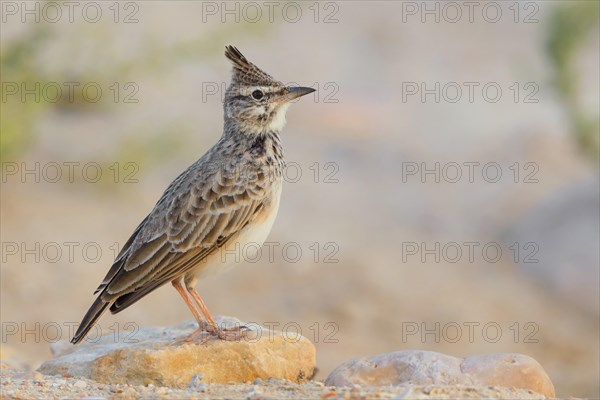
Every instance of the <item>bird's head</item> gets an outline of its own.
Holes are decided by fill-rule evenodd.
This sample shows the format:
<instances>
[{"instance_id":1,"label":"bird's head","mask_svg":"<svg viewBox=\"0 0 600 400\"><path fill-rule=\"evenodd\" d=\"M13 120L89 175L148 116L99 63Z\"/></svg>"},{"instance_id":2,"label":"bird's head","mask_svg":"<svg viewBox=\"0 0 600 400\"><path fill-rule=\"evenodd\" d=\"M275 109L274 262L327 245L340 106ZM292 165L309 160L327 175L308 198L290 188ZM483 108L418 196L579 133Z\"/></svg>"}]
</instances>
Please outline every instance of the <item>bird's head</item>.
<instances>
[{"instance_id":1,"label":"bird's head","mask_svg":"<svg viewBox=\"0 0 600 400\"><path fill-rule=\"evenodd\" d=\"M285 114L292 100L315 91L314 89L306 87L287 86L272 77L247 60L238 49L232 46L226 46L225 55L233 64L232 81L226 92L224 100L224 108L225 120L230 122L247 132L257 134L268 132L280 132L285 124Z\"/></svg>"}]
</instances>

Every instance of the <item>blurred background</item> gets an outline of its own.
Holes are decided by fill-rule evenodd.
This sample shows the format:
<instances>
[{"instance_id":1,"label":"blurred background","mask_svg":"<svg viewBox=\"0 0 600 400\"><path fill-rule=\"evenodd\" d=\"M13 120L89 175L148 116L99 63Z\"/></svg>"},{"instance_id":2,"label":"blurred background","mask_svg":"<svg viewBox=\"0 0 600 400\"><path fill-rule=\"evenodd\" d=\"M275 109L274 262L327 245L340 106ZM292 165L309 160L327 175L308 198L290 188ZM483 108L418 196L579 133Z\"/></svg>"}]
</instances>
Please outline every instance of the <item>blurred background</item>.
<instances>
[{"instance_id":1,"label":"blurred background","mask_svg":"<svg viewBox=\"0 0 600 400\"><path fill-rule=\"evenodd\" d=\"M408 349L434 350L457 356L501 352L520 352L536 358L550 374L559 396L599 396L599 146L599 3L595 1L453 2L196 2L180 1L124 2L2 2L1 48L2 111L1 278L2 359L34 367L51 356L50 342L69 338L69 328L80 321L116 253L175 176L202 155L222 134L222 95L231 69L223 54L225 44L234 44L253 62L280 80L319 89L291 107L283 139L289 164L278 218L269 239L272 251L197 286L213 314L234 316L246 321L299 330L316 344L320 379L338 364L354 357ZM104 334L138 326L167 326L192 318L174 289L163 287L121 314L104 316L99 324Z\"/></svg>"}]
</instances>

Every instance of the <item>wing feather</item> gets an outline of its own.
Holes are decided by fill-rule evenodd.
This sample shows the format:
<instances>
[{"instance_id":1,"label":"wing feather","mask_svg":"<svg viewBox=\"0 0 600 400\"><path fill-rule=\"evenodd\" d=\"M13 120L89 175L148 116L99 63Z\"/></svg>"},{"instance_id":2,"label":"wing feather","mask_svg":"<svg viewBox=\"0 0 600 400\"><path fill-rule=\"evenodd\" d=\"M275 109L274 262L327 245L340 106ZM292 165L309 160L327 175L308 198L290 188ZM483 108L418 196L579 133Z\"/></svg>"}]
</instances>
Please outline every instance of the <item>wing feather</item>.
<instances>
[{"instance_id":1,"label":"wing feather","mask_svg":"<svg viewBox=\"0 0 600 400\"><path fill-rule=\"evenodd\" d=\"M106 290L109 295L117 295L135 286L139 286L141 281L146 281L148 276L155 271L161 269L157 267L164 265L163 261L171 254L171 246L165 241L161 247L156 250L145 262L136 265L129 269L128 270L127 265L118 272L117 279L115 279L107 286ZM138 272L143 270L143 273Z\"/></svg>"},{"instance_id":2,"label":"wing feather","mask_svg":"<svg viewBox=\"0 0 600 400\"><path fill-rule=\"evenodd\" d=\"M131 255L127 259L124 265L124 268L126 271L130 271L145 263L149 261L153 258L162 250L167 247L167 238L165 234L159 237L151 240L144 243Z\"/></svg>"},{"instance_id":3,"label":"wing feather","mask_svg":"<svg viewBox=\"0 0 600 400\"><path fill-rule=\"evenodd\" d=\"M160 202L156 205L166 205L156 209L150 214L126 253L126 260L105 285L103 294L107 301L116 301L110 311L117 312L125 306L132 304L150 291L186 273L213 252L222 246L252 220L261 207L265 193L264 180L249 186L231 179L225 179L220 175L215 173L211 177L189 183L182 179L176 189L180 189L182 194L175 196L170 203Z\"/></svg>"}]
</instances>

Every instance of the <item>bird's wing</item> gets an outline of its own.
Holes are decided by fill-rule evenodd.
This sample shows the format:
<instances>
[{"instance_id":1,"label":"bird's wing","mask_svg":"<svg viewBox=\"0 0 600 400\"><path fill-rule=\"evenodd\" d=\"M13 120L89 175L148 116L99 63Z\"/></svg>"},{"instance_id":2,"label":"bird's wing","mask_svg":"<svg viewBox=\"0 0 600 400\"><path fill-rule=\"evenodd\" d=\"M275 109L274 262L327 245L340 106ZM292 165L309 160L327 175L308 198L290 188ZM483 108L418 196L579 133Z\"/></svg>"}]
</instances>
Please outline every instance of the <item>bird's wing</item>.
<instances>
[{"instance_id":1,"label":"bird's wing","mask_svg":"<svg viewBox=\"0 0 600 400\"><path fill-rule=\"evenodd\" d=\"M150 291L166 283L183 274L195 266L207 256L222 246L255 217L262 207L266 196L267 178L256 174L252 180L243 179L222 171L207 175L196 175L196 179L181 179L178 184L171 185L161 200L142 225L121 259L116 260L112 277L104 285L101 296L108 302L123 296L135 296L137 300Z\"/></svg>"}]
</instances>

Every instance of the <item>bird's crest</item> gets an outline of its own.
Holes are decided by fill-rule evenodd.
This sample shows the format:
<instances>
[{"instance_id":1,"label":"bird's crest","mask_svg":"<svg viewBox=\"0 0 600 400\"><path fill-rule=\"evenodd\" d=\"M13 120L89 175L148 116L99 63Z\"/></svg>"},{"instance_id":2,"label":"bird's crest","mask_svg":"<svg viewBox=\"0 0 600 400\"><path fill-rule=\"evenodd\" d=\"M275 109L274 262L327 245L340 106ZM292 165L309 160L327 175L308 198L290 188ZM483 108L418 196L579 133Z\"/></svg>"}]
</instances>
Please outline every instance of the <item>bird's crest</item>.
<instances>
[{"instance_id":1,"label":"bird's crest","mask_svg":"<svg viewBox=\"0 0 600 400\"><path fill-rule=\"evenodd\" d=\"M267 86L279 83L273 77L263 71L255 65L247 60L245 56L234 46L230 45L226 46L225 55L233 64L233 68L232 85L249 86Z\"/></svg>"}]
</instances>

